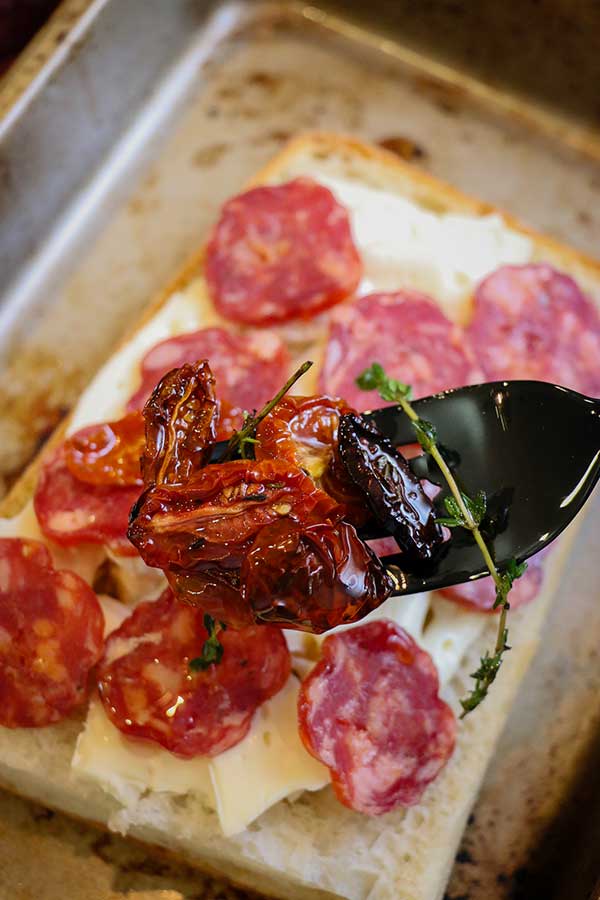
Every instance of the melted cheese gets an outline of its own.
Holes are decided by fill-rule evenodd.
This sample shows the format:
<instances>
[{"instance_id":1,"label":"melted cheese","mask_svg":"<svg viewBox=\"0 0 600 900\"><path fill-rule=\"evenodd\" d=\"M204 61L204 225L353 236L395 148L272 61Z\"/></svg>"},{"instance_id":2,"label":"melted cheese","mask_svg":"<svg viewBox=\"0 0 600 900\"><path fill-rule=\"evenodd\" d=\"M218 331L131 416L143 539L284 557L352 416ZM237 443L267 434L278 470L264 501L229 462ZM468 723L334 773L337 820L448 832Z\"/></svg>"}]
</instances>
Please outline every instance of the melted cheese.
<instances>
[{"instance_id":1,"label":"melted cheese","mask_svg":"<svg viewBox=\"0 0 600 900\"><path fill-rule=\"evenodd\" d=\"M459 322L465 321L470 297L477 282L500 265L525 263L531 260L533 249L531 239L508 228L498 214L477 217L448 213L436 213L418 206L404 197L385 192L350 181L316 174L317 178L329 187L337 198L349 210L354 237L364 263L364 278L358 293L392 290L407 287L425 292L437 300L450 318Z\"/></svg>"},{"instance_id":2,"label":"melted cheese","mask_svg":"<svg viewBox=\"0 0 600 900\"><path fill-rule=\"evenodd\" d=\"M100 783L103 789L126 806L133 806L146 790L184 794L193 793L202 797L210 806L214 808L208 760L202 756L187 760L180 759L154 743L130 738L124 735L109 721L99 700L95 698L91 701L85 726L78 739L72 763L75 772Z\"/></svg>"},{"instance_id":3,"label":"melted cheese","mask_svg":"<svg viewBox=\"0 0 600 900\"><path fill-rule=\"evenodd\" d=\"M298 731L297 711L298 679L292 675L281 692L257 709L250 733L238 745L211 759L209 766L218 815L224 834L228 836L244 830L260 813L281 800L299 792L317 790L329 783L329 771L308 753L301 742Z\"/></svg>"},{"instance_id":4,"label":"melted cheese","mask_svg":"<svg viewBox=\"0 0 600 900\"><path fill-rule=\"evenodd\" d=\"M107 549L106 554L110 562L111 572L120 598L123 602L133 605L143 601L152 601L158 598L167 586L167 580L162 570L147 566L139 556L128 557L116 555Z\"/></svg>"},{"instance_id":5,"label":"melted cheese","mask_svg":"<svg viewBox=\"0 0 600 900\"><path fill-rule=\"evenodd\" d=\"M108 719L100 701L96 698L91 702L84 729L78 739L71 767L77 774L94 781L132 812L145 790L200 796L207 807L216 810L224 835L238 834L273 804L307 790L318 790L329 782L328 770L309 755L303 746L298 733L296 708L299 681L292 675L281 692L257 710L249 733L240 743L214 758L198 757L188 760L178 758L157 744L124 736ZM107 606L103 598L103 610Z\"/></svg>"},{"instance_id":6,"label":"melted cheese","mask_svg":"<svg viewBox=\"0 0 600 900\"><path fill-rule=\"evenodd\" d=\"M466 653L481 634L488 620L487 615L461 607L437 594L431 595L430 619L419 642L422 648L429 652L437 667L441 686L445 686L456 673Z\"/></svg>"}]
</instances>

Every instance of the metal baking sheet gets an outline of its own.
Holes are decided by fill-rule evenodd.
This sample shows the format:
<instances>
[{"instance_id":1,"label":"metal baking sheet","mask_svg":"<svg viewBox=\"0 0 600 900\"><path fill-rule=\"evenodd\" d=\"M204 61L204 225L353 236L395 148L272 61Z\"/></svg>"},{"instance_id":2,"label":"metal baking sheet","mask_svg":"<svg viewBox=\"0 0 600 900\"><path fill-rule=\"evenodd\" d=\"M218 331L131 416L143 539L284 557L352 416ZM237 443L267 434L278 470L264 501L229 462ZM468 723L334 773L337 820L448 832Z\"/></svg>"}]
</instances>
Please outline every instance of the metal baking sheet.
<instances>
[{"instance_id":1,"label":"metal baking sheet","mask_svg":"<svg viewBox=\"0 0 600 900\"><path fill-rule=\"evenodd\" d=\"M391 147L421 167L509 210L539 228L593 254L597 244L597 211L600 206L600 164L593 135L581 120L567 128L564 113L530 105L526 97L480 83L384 28L375 2L368 28L338 5L333 15L317 5L176 0L95 0L81 12L44 69L22 87L0 129L0 255L4 277L0 308L0 473L8 485L48 428L58 420L145 304L203 238L222 201L298 131L319 128L355 134ZM584 900L600 870L600 783L593 762L599 736L600 608L594 561L599 553L600 506L595 502L544 635L542 650L521 690L460 851L447 895L450 900L504 900L508 898ZM0 798L0 898L147 898L170 900L244 896L178 866L170 866L117 837L108 836L9 797Z\"/></svg>"}]
</instances>

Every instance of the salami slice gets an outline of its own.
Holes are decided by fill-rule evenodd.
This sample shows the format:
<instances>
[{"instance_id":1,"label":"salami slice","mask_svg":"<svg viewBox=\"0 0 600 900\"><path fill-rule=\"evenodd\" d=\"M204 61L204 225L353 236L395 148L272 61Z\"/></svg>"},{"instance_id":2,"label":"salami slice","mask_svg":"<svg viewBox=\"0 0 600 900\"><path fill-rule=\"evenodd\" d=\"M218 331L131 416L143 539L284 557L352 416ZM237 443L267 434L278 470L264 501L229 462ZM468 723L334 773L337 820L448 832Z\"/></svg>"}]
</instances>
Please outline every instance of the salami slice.
<instances>
[{"instance_id":1,"label":"salami slice","mask_svg":"<svg viewBox=\"0 0 600 900\"><path fill-rule=\"evenodd\" d=\"M480 611L499 614L499 609L494 610L494 604L496 597L495 586L491 577L486 577L476 581L455 585L440 591L444 596L469 609L476 609ZM543 580L542 553L528 560L528 567L525 573L515 581L508 599L513 610L523 606L534 600L539 593Z\"/></svg>"},{"instance_id":2,"label":"salami slice","mask_svg":"<svg viewBox=\"0 0 600 900\"><path fill-rule=\"evenodd\" d=\"M136 555L136 551L126 536L130 509L140 495L140 487L134 486L125 487L116 485L92 485L79 480L68 469L64 445L43 464L34 497L34 509L43 534L51 540L62 546L74 546L84 542L107 545L118 555Z\"/></svg>"},{"instance_id":3,"label":"salami slice","mask_svg":"<svg viewBox=\"0 0 600 900\"><path fill-rule=\"evenodd\" d=\"M104 616L95 594L82 578L70 571L57 571L53 568L49 551L41 542L16 538L2 538L0 542L0 724L6 727L39 727L60 721L85 700L89 671L102 655Z\"/></svg>"},{"instance_id":4,"label":"salami slice","mask_svg":"<svg viewBox=\"0 0 600 900\"><path fill-rule=\"evenodd\" d=\"M222 315L236 322L261 325L299 318L306 319L337 303L354 292L362 275L362 263L353 241L348 214L328 189L308 178L298 178L282 185L257 187L235 197L225 204L207 248L205 271L209 290L217 308Z\"/></svg>"},{"instance_id":5,"label":"salami slice","mask_svg":"<svg viewBox=\"0 0 600 900\"><path fill-rule=\"evenodd\" d=\"M278 336L268 331L235 335L221 328L209 328L185 334L165 340L149 350L141 362L141 384L128 403L128 410L141 409L160 379L171 369L206 358L216 379L216 392L221 408L217 439L224 439L242 425L243 412L259 408L272 398L285 381L288 375L289 357L286 348Z\"/></svg>"},{"instance_id":6,"label":"salami slice","mask_svg":"<svg viewBox=\"0 0 600 900\"><path fill-rule=\"evenodd\" d=\"M418 647L408 633L390 620L381 619L326 637L322 649L322 658L302 684L299 697L300 734L307 750L330 769L335 793L346 806L369 815L379 815L398 807L416 804L428 784L434 780L453 752L456 726L453 712L438 696L438 675L430 656Z\"/></svg>"},{"instance_id":7,"label":"salami slice","mask_svg":"<svg viewBox=\"0 0 600 900\"><path fill-rule=\"evenodd\" d=\"M504 266L487 277L479 286L475 295L474 312L468 331L487 379L531 379L553 382L595 397L600 396L600 318L595 308L573 279L545 264Z\"/></svg>"},{"instance_id":8,"label":"salami slice","mask_svg":"<svg viewBox=\"0 0 600 900\"><path fill-rule=\"evenodd\" d=\"M207 636L201 611L177 602L168 589L156 602L139 604L131 616L108 638L104 656L98 671L100 695L109 718L123 733L156 742L178 756L188 758L198 755L215 755L238 743L248 732L255 710L284 686L291 671L290 655L283 634L271 626L250 627L239 631L229 629L219 635L223 648L222 661L202 671L190 670L190 660L198 656Z\"/></svg>"},{"instance_id":9,"label":"salami slice","mask_svg":"<svg viewBox=\"0 0 600 900\"><path fill-rule=\"evenodd\" d=\"M343 399L359 411L385 406L375 391L362 391L356 384L356 378L374 362L381 363L389 376L411 385L414 398L431 395L440 391L482 381L481 373L462 329L450 322L432 300L423 294L408 290L392 293L376 293L363 297L351 306L341 308L333 314L320 382L320 390Z\"/></svg>"}]
</instances>

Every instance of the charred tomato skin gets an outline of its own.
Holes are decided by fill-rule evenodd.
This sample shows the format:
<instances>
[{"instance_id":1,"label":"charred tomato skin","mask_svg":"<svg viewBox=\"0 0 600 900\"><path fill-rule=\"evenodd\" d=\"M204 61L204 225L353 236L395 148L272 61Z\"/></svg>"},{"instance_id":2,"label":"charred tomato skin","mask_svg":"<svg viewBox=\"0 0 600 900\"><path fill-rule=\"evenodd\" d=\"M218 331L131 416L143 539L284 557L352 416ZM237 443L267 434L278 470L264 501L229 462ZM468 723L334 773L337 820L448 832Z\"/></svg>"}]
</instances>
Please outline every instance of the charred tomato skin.
<instances>
[{"instance_id":1,"label":"charred tomato skin","mask_svg":"<svg viewBox=\"0 0 600 900\"><path fill-rule=\"evenodd\" d=\"M361 488L374 517L396 540L409 561L414 564L431 560L444 539L441 528L436 524L433 503L425 493L420 482L410 469L407 462L392 444L374 424L358 414L349 413L341 416L338 430L340 458L349 475L357 486Z\"/></svg>"}]
</instances>

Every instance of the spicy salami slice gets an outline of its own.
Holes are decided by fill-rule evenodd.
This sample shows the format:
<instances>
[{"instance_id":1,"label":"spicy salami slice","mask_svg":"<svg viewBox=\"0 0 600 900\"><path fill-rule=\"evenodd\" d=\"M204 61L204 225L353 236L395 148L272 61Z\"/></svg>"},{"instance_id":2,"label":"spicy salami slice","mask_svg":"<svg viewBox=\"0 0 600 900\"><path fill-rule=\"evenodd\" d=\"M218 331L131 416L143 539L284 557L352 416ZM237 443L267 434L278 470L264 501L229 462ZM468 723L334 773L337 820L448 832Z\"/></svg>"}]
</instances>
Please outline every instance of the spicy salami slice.
<instances>
[{"instance_id":1,"label":"spicy salami slice","mask_svg":"<svg viewBox=\"0 0 600 900\"><path fill-rule=\"evenodd\" d=\"M348 214L327 188L308 178L298 178L281 185L256 187L226 202L207 247L205 271L209 290L216 307L222 315L236 322L261 325L299 318L309 318L342 300L354 292L362 275L362 263L353 241Z\"/></svg>"},{"instance_id":2,"label":"spicy salami slice","mask_svg":"<svg viewBox=\"0 0 600 900\"><path fill-rule=\"evenodd\" d=\"M327 637L322 646L322 658L302 684L299 696L299 720L301 737L309 752L329 768L336 795L346 806L369 815L379 815L398 807L416 804L428 784L435 779L453 753L456 726L453 712L438 696L438 675L430 656L417 645L406 631L391 621L382 619Z\"/></svg>"},{"instance_id":3,"label":"spicy salami slice","mask_svg":"<svg viewBox=\"0 0 600 900\"><path fill-rule=\"evenodd\" d=\"M411 385L414 398L431 395L440 391L482 381L481 373L462 329L450 322L430 298L414 291L403 290L392 293L375 293L361 298L353 305L336 310L332 317L324 362L320 377L320 389L327 393L344 398L349 405L361 411L385 405L375 391L362 391L356 384L356 378L374 362L380 363L389 376Z\"/></svg>"},{"instance_id":4,"label":"spicy salami slice","mask_svg":"<svg viewBox=\"0 0 600 900\"><path fill-rule=\"evenodd\" d=\"M285 382L288 373L289 357L286 348L278 336L268 331L235 335L222 328L207 328L165 340L149 350L141 362L141 383L127 405L129 410L141 409L162 377L171 370L202 359L207 359L216 380L216 393L221 409L217 437L218 441L226 438L242 425L244 411L251 412L265 404Z\"/></svg>"},{"instance_id":5,"label":"spicy salami slice","mask_svg":"<svg viewBox=\"0 0 600 900\"><path fill-rule=\"evenodd\" d=\"M480 611L499 614L500 610L493 607L496 597L495 586L491 577L486 577L475 581L455 585L440 591L445 597L469 609L476 609ZM509 595L510 606L513 610L523 606L534 600L538 594L542 584L544 575L542 563L543 553L528 559L528 567L524 574L515 581Z\"/></svg>"},{"instance_id":6,"label":"spicy salami slice","mask_svg":"<svg viewBox=\"0 0 600 900\"><path fill-rule=\"evenodd\" d=\"M200 671L190 668L190 661L199 656L207 636L201 611L177 602L168 590L157 601L141 603L121 626L108 637L104 656L98 670L99 692L107 714L116 727L128 735L155 741L176 755L187 758L199 755L213 756L237 744L248 732L255 710L284 686L291 671L290 655L283 634L278 629L268 626L252 627L236 631L228 629L218 635L224 649L221 662Z\"/></svg>"},{"instance_id":7,"label":"spicy salami slice","mask_svg":"<svg viewBox=\"0 0 600 900\"><path fill-rule=\"evenodd\" d=\"M46 537L62 546L74 546L83 542L107 545L116 553L122 555L136 555L135 549L126 537L130 509L138 498L141 490L138 486L94 485L78 480L67 467L65 446L63 445L43 464L34 496L34 509L42 531Z\"/></svg>"},{"instance_id":8,"label":"spicy salami slice","mask_svg":"<svg viewBox=\"0 0 600 900\"><path fill-rule=\"evenodd\" d=\"M467 330L487 379L531 379L553 382L595 397L600 396L600 317L590 300L585 296L572 278L545 263L519 266L503 266L485 279L476 290L473 317Z\"/></svg>"},{"instance_id":9,"label":"spicy salami slice","mask_svg":"<svg viewBox=\"0 0 600 900\"><path fill-rule=\"evenodd\" d=\"M101 656L103 642L104 618L95 594L82 578L70 571L55 571L49 552L41 542L16 538L2 538L0 542L0 725L7 727L39 727L60 721L86 698L88 672Z\"/></svg>"}]
</instances>

